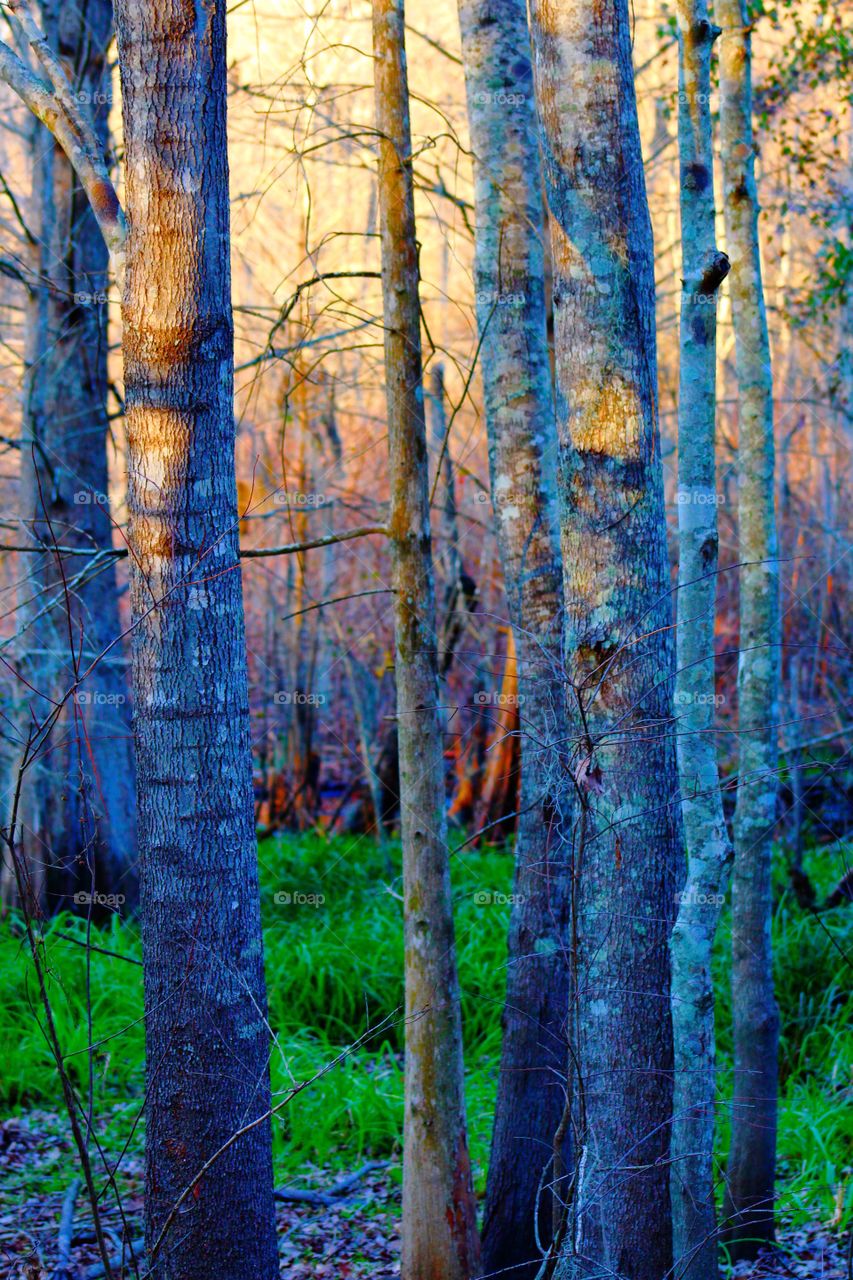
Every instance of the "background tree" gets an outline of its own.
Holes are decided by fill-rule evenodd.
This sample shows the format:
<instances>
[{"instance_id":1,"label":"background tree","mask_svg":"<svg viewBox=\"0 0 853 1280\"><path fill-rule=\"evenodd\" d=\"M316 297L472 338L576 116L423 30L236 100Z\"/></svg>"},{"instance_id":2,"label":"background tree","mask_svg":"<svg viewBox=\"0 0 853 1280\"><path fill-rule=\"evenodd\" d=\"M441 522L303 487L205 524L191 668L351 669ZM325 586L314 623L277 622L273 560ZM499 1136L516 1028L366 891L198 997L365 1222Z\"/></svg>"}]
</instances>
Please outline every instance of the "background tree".
<instances>
[{"instance_id":1,"label":"background tree","mask_svg":"<svg viewBox=\"0 0 853 1280\"><path fill-rule=\"evenodd\" d=\"M121 643L115 562L112 558L112 521L107 447L110 434L108 411L107 249L88 201L68 157L41 122L31 120L32 236L27 315L27 371L21 472L27 571L23 584L19 667L22 735L33 714L40 720L69 689L77 690L53 725L29 774L21 812L22 846L36 895L53 910L69 905L74 889L122 895L130 908L137 897L134 767L124 650ZM109 148L108 118L112 97L107 52L112 35L112 7L108 0L64 4L43 0L40 10L42 28L52 52L61 59L78 103L90 116L101 153ZM67 556L53 548L71 548Z\"/></svg>"},{"instance_id":2,"label":"background tree","mask_svg":"<svg viewBox=\"0 0 853 1280\"><path fill-rule=\"evenodd\" d=\"M556 502L556 431L546 319L543 202L525 0L460 0L459 10L475 183L475 293L493 512L515 648L521 760L513 907L508 942L507 994L503 1018L503 1042L482 1235L482 1274L512 1270L513 1277L533 1277L539 1268L539 1243L550 1244L553 1214L565 1188L556 1185L556 1198L542 1188L558 1184L563 1152L554 1148L565 1103L566 1033L569 1005L570 832L572 779L567 766L568 727L562 671L562 575Z\"/></svg>"},{"instance_id":3,"label":"background tree","mask_svg":"<svg viewBox=\"0 0 853 1280\"><path fill-rule=\"evenodd\" d=\"M674 1260L677 1274L689 1280L714 1280L719 1269L714 1195L714 1122L717 1093L712 953L731 853L720 788L715 731L715 635L718 546L715 431L717 291L730 266L715 244L714 161L710 105L712 47L719 30L710 23L705 0L680 0L677 10L679 50L679 141L682 271L678 413L678 554L676 715L678 759L688 867L672 938L672 1007L675 1065L671 1157Z\"/></svg>"},{"instance_id":4,"label":"background tree","mask_svg":"<svg viewBox=\"0 0 853 1280\"><path fill-rule=\"evenodd\" d=\"M572 0L556 8L536 0L530 9L535 81L551 226L561 533L566 614L566 659L573 730L579 742L574 764L579 806L576 841L577 1003L572 1031L578 1070L571 1085L577 1179L556 1276L611 1273L656 1280L672 1265L668 1160L672 1078L668 943L681 858L679 796L671 718L673 647L656 398L653 253L636 111L628 8L619 0L594 5Z\"/></svg>"},{"instance_id":5,"label":"background tree","mask_svg":"<svg viewBox=\"0 0 853 1280\"><path fill-rule=\"evenodd\" d=\"M420 325L418 254L415 229L403 0L375 0L373 10L376 127L379 137L379 183L390 492L389 531L394 590L395 651L405 936L405 1010L406 1016L402 1274L405 1280L468 1280L477 1265L478 1240L465 1117L462 1035L447 843L441 721L438 706L438 667Z\"/></svg>"},{"instance_id":6,"label":"background tree","mask_svg":"<svg viewBox=\"0 0 853 1280\"><path fill-rule=\"evenodd\" d=\"M732 893L732 987L735 1066L732 1109L732 1133L726 1182L725 1220L732 1257L754 1257L761 1244L773 1238L779 1022L774 994L771 946L772 840L776 820L779 676L779 578L775 516L772 370L761 271L752 112L750 19L745 0L721 0L716 13L722 26L720 82L720 121L727 251L732 265L730 284L735 339L738 392L738 509L740 560L740 629L738 675L738 792L734 826L735 848Z\"/></svg>"}]
</instances>

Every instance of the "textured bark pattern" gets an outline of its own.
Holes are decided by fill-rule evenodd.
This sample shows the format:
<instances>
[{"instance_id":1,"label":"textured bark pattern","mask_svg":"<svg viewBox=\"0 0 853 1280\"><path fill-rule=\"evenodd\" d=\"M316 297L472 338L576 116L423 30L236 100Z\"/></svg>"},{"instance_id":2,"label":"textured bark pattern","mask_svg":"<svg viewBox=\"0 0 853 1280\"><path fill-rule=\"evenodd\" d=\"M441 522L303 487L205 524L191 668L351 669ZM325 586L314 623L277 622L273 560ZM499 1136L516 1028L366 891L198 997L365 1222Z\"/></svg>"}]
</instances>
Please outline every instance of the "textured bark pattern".
<instances>
[{"instance_id":1,"label":"textured bark pattern","mask_svg":"<svg viewBox=\"0 0 853 1280\"><path fill-rule=\"evenodd\" d=\"M390 491L390 539L395 595L396 675L404 883L406 1020L402 1275L405 1280L467 1280L475 1271L478 1250L475 1209L466 1134L461 1026L446 831L441 724L438 707L437 649L429 515L428 470L424 408L410 132L402 0L375 0L373 11L376 119L379 136L379 170Z\"/></svg>"},{"instance_id":2,"label":"textured bark pattern","mask_svg":"<svg viewBox=\"0 0 853 1280\"><path fill-rule=\"evenodd\" d=\"M29 684L43 694L32 706L28 690L26 715L48 716L52 699L60 699L108 646L114 645L81 684L45 743L24 794L23 845L29 864L43 867L48 909L69 906L69 894L95 886L97 892L122 895L130 906L137 894L134 769L125 660L121 643L115 571L112 565L66 594L62 579L72 579L86 564L81 557L65 557L61 567L55 553L26 556L23 618L22 671ZM107 252L100 229L65 153L42 126L33 121L34 274L49 285L32 290L28 301L25 433L21 478L22 509L33 545L76 547L94 553L112 547L107 450ZM84 110L91 114L101 146L105 148L111 85L105 58L112 31L112 7L106 0L64 4L43 2L39 13L49 44L60 56Z\"/></svg>"},{"instance_id":3,"label":"textured bark pattern","mask_svg":"<svg viewBox=\"0 0 853 1280\"><path fill-rule=\"evenodd\" d=\"M774 499L774 449L771 363L761 275L752 127L750 29L746 5L739 0L721 0L716 11L722 27L720 83L720 115L727 250L733 267L730 278L739 394L738 508L740 553L740 651L738 673L739 787L735 818L735 856L733 876L733 1028L735 1061L731 1145L728 1164L725 1222L734 1256L754 1256L761 1242L772 1239L777 1105L778 1014L773 991L771 944L771 842L775 822L779 675L779 589Z\"/></svg>"},{"instance_id":4,"label":"textured bark pattern","mask_svg":"<svg viewBox=\"0 0 853 1280\"><path fill-rule=\"evenodd\" d=\"M156 6L121 0L116 6L126 151L126 199L130 228L123 316L130 487L133 641L147 1053L146 1236L151 1249L177 1196L222 1143L269 1108L268 1041L253 813L247 680L235 486L226 101L225 5L218 0L169 0ZM274 1219L270 1126L267 1120L236 1140L197 1183L168 1234L152 1273L163 1280L269 1280L278 1274Z\"/></svg>"},{"instance_id":5,"label":"textured bark pattern","mask_svg":"<svg viewBox=\"0 0 853 1280\"><path fill-rule=\"evenodd\" d=\"M459 11L475 178L476 247L475 282L493 511L517 657L522 763L515 877L503 1041L482 1238L482 1274L510 1270L519 1279L535 1276L539 1262L536 1234L544 1246L550 1241L553 1197L542 1193L536 1222L537 1192L550 1181L554 1138L563 1111L569 993L568 930L571 878L566 839L571 811L571 778L563 759L568 734L562 678L562 578L556 498L556 435L545 305L542 186L525 0L460 0Z\"/></svg>"},{"instance_id":6,"label":"textured bark pattern","mask_svg":"<svg viewBox=\"0 0 853 1280\"><path fill-rule=\"evenodd\" d=\"M679 527L679 582L677 602L677 669L675 703L678 757L688 868L672 938L672 1004L675 1068L671 1161L673 1246L676 1274L686 1280L715 1280L718 1273L713 1161L714 1117L716 1090L712 951L731 853L721 798L714 731L715 705L714 633L718 552L715 451L716 300L718 288L729 264L716 248L710 91L711 48L719 30L710 25L706 0L680 0L677 9L679 48L679 133L682 270L680 341L678 523Z\"/></svg>"},{"instance_id":7,"label":"textured bark pattern","mask_svg":"<svg viewBox=\"0 0 853 1280\"><path fill-rule=\"evenodd\" d=\"M668 1155L672 1092L672 1048L668 943L681 858L680 809L671 716L673 649L656 398L653 255L633 85L628 7L623 1L533 0L531 18L535 78L552 234L559 473L568 675L576 689L569 701L579 746L576 769L580 797L576 858L578 954L576 1028L579 1075L574 1090L578 1182L569 1227L555 1276L606 1274L660 1280L672 1264Z\"/></svg>"}]
</instances>

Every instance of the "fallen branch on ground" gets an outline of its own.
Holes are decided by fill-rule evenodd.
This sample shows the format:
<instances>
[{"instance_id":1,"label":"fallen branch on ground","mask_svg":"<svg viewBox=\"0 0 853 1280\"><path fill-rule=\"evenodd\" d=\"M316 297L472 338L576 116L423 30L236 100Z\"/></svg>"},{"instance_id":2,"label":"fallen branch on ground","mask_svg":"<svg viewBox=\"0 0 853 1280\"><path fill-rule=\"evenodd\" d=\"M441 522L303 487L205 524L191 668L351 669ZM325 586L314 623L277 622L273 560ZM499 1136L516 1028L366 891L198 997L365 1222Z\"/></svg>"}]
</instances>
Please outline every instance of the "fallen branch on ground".
<instances>
[{"instance_id":1,"label":"fallen branch on ground","mask_svg":"<svg viewBox=\"0 0 853 1280\"><path fill-rule=\"evenodd\" d=\"M73 1233L74 1215L77 1197L81 1186L81 1179L73 1179L64 1197L60 1221L58 1240L57 1263L52 1276L52 1280L70 1280L71 1272L71 1244Z\"/></svg>"},{"instance_id":2,"label":"fallen branch on ground","mask_svg":"<svg viewBox=\"0 0 853 1280\"><path fill-rule=\"evenodd\" d=\"M329 1207L344 1200L355 1186L368 1172L388 1168L390 1161L369 1161L358 1170L337 1182L326 1192L288 1187L277 1189L274 1194L275 1199L280 1202L304 1203Z\"/></svg>"}]
</instances>

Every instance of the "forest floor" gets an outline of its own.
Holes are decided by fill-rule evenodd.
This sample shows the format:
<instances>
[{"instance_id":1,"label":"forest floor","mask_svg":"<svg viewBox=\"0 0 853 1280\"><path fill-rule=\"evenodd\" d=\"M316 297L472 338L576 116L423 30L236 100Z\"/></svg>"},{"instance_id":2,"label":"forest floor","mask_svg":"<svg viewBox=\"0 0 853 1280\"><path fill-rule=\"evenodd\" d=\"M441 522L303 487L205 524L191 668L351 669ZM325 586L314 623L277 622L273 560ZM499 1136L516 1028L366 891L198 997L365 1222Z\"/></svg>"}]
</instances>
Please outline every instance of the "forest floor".
<instances>
[{"instance_id":1,"label":"forest floor","mask_svg":"<svg viewBox=\"0 0 853 1280\"><path fill-rule=\"evenodd\" d=\"M276 1185L324 1192L369 1162L380 1162L331 1203L279 1203L278 1216L282 1276L288 1280L379 1280L399 1274L399 1214L402 1105L402 950L398 866L366 840L334 841L312 835L262 842L260 857L270 1020L277 1037L271 1066L273 1091L280 1097L296 1082L320 1077L280 1114L273 1133ZM779 1145L779 1245L773 1256L736 1272L732 1280L853 1280L847 1251L853 1212L853 988L849 980L853 912L847 906L817 915L799 910L787 888L784 852L779 851L773 929L777 997L781 1014ZM129 1240L141 1238L144 1062L140 939L137 925L115 918L90 933L96 951L86 953L86 920L66 915L44 922L42 942L53 1014L69 1072L111 1169L121 1157L118 1178ZM37 1014L37 985L20 927L11 916L0 932L0 1280L53 1280L63 1202L79 1172L51 1059ZM465 1050L468 1127L477 1194L484 1195L499 1053L512 856L508 849L463 850L452 862ZM717 947L717 1034L720 1092L718 1147L721 1175L728 1146L728 1100L731 1091L730 924L725 913ZM95 1280L99 1263L84 1193L77 1193L72 1280ZM807 866L821 893L838 878L838 851L826 846L809 851ZM106 1222L117 1246L122 1222L111 1195L103 1195Z\"/></svg>"},{"instance_id":2,"label":"forest floor","mask_svg":"<svg viewBox=\"0 0 853 1280\"><path fill-rule=\"evenodd\" d=\"M400 1274L399 1197L399 1169L370 1170L340 1202L328 1206L293 1203L277 1204L277 1223L282 1280L368 1280L383 1280ZM61 1210L69 1190L40 1193L35 1189L44 1181L56 1182L67 1169L69 1187L79 1174L69 1124L56 1113L36 1111L0 1123L0 1280L51 1280L57 1272ZM93 1280L103 1274L94 1234L91 1211L83 1189L76 1198L69 1273L73 1280ZM122 1159L121 1197L127 1235L134 1241L142 1239L143 1175L141 1154L129 1153ZM101 1216L106 1235L116 1244L110 1255L118 1260L122 1228L121 1217L112 1198L105 1201ZM331 1170L311 1170L300 1184L323 1192L335 1186L340 1176ZM117 1265L115 1275L136 1276L136 1268L128 1262L123 1273ZM117 1153L105 1152L112 1164Z\"/></svg>"},{"instance_id":3,"label":"forest floor","mask_svg":"<svg viewBox=\"0 0 853 1280\"><path fill-rule=\"evenodd\" d=\"M383 1280L400 1275L399 1167L368 1170L339 1204L323 1205L287 1203L276 1206L282 1280ZM69 1127L61 1116L39 1110L0 1123L0 1280L52 1280L57 1273L60 1223L66 1191L38 1194L39 1171L68 1169L70 1186L76 1164ZM743 1263L727 1273L734 1280L850 1280L850 1241L831 1226L814 1221L795 1227L781 1223L777 1248L754 1263ZM78 1194L67 1276L79 1280L93 1280L103 1274L92 1228L92 1218L84 1194ZM122 1205L128 1234L136 1241L142 1234L142 1161L138 1154L127 1154L123 1160ZM304 1184L326 1193L340 1180L336 1171L315 1169ZM109 1238L120 1240L122 1223L114 1204L105 1204L102 1221ZM136 1276L134 1265L128 1264L124 1273L116 1266L115 1275Z\"/></svg>"}]
</instances>

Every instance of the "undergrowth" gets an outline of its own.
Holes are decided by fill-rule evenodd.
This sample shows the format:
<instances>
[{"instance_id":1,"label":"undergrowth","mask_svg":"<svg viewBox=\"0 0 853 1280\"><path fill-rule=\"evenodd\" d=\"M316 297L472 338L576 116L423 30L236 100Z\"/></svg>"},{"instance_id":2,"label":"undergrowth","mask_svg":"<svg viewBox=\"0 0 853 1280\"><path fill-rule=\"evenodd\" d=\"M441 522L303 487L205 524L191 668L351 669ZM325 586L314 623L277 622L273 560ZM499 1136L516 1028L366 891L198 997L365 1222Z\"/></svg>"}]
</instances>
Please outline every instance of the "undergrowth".
<instances>
[{"instance_id":1,"label":"undergrowth","mask_svg":"<svg viewBox=\"0 0 853 1280\"><path fill-rule=\"evenodd\" d=\"M362 838L328 840L311 834L264 841L260 859L270 1018L276 1039L271 1060L273 1089L279 1098L295 1083L320 1075L277 1115L274 1131L276 1174L279 1183L306 1176L306 1167L349 1169L364 1157L398 1153L402 1113L402 930L398 846L390 849L391 865L373 842ZM849 915L843 907L818 917L800 910L785 887L780 857L774 927L776 981L781 1017L779 1151L780 1210L796 1223L817 1216L846 1227L852 1212L853 1114ZM470 1140L479 1191L484 1185L498 1062L512 859L508 850L464 850L451 860L465 1039ZM128 1140L138 1150L144 1130L138 1118L143 1092L141 949L137 926L116 920L92 930L88 980L94 1050L94 1103L105 1145L115 1152ZM3 1049L0 1095L6 1111L61 1110L56 1072L43 1034L33 966L14 916L0 928L0 1033ZM44 951L54 1015L69 1071L84 1100L89 1087L86 923L65 914L44 924ZM718 1050L720 1095L718 1145L722 1154L728 1145L727 1099L731 1084L730 996L726 977L731 924L725 911L717 943ZM69 1170L44 1164L32 1170L33 1190L67 1185ZM825 855L815 850L806 865L821 890L833 877Z\"/></svg>"}]
</instances>

